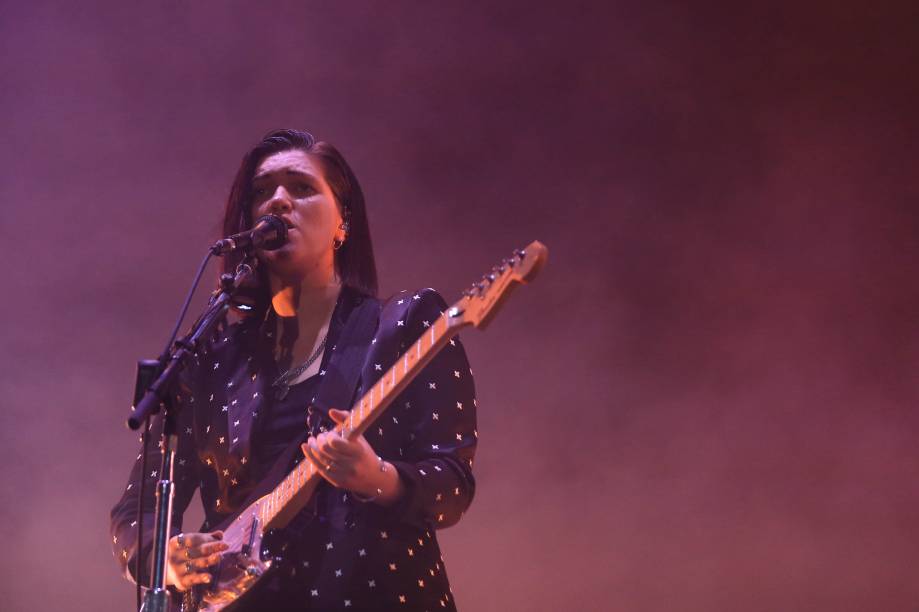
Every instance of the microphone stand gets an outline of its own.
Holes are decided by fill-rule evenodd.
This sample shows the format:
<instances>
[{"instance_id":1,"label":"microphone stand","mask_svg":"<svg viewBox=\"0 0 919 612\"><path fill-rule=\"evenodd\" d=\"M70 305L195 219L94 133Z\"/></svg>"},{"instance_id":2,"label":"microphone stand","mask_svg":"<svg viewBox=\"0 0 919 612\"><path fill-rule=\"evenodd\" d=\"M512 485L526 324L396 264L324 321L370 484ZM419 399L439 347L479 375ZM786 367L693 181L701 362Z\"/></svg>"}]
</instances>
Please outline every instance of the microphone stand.
<instances>
[{"instance_id":1,"label":"microphone stand","mask_svg":"<svg viewBox=\"0 0 919 612\"><path fill-rule=\"evenodd\" d=\"M177 435L176 428L177 412L172 403L172 392L178 377L189 357L196 353L202 340L209 337L230 307L232 299L244 283L254 275L257 261L250 250L236 269L235 275L225 274L221 276L219 289L187 335L175 342L170 351L161 357L159 375L147 389L143 397L133 409L127 424L133 429L138 429L147 418L159 411L161 404L164 410L164 422L161 440L162 458L159 480L156 489L155 525L151 584L145 595L141 612L167 612L169 602L166 581L167 548L171 526L172 504L174 494L173 467ZM141 556L140 537L139 533L137 554Z\"/></svg>"}]
</instances>

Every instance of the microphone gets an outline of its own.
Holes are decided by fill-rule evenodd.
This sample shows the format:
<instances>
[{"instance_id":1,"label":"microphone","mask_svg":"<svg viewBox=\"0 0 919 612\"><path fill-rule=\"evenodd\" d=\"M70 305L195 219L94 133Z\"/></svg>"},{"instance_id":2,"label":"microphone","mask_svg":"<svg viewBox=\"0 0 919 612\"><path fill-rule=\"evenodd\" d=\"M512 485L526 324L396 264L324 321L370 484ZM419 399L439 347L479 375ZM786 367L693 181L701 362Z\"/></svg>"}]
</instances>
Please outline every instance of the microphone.
<instances>
[{"instance_id":1,"label":"microphone","mask_svg":"<svg viewBox=\"0 0 919 612\"><path fill-rule=\"evenodd\" d=\"M248 231L233 235L216 242L210 249L213 255L221 255L241 249L248 249L275 250L286 244L288 231L285 222L279 217L275 215L265 215L258 219L254 227Z\"/></svg>"}]
</instances>

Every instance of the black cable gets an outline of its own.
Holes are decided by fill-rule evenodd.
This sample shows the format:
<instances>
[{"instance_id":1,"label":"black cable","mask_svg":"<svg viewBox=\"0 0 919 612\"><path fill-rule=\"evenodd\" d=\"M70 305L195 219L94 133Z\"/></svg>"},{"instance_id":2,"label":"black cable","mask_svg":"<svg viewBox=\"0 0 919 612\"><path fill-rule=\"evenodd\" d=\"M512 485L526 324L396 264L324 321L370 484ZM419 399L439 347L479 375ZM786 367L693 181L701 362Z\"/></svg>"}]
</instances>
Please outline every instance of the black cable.
<instances>
[{"instance_id":1,"label":"black cable","mask_svg":"<svg viewBox=\"0 0 919 612\"><path fill-rule=\"evenodd\" d=\"M179 317L171 334L170 338L165 347L161 359L161 365L165 367L165 358L168 354L186 314L194 293L200 281L200 279L210 259L213 255L212 251L209 249L207 254L201 263L197 272L191 288L182 307Z\"/></svg>"}]
</instances>

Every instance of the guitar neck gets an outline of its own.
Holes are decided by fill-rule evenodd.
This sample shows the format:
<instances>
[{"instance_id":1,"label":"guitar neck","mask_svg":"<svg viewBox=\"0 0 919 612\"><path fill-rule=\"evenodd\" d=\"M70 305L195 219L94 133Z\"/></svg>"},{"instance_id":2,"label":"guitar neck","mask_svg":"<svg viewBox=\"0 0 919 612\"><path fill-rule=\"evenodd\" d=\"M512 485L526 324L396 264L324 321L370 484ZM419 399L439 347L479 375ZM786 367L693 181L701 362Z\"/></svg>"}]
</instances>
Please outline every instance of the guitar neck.
<instances>
[{"instance_id":1,"label":"guitar neck","mask_svg":"<svg viewBox=\"0 0 919 612\"><path fill-rule=\"evenodd\" d=\"M458 332L463 325L450 320L460 314L455 308L450 308L428 326L414 344L402 355L352 407L347 421L333 428L336 433L350 440L364 433L379 417L427 364ZM264 530L283 527L306 505L321 480L321 476L315 466L309 461L304 460L270 493L263 498L259 508L259 518Z\"/></svg>"}]
</instances>

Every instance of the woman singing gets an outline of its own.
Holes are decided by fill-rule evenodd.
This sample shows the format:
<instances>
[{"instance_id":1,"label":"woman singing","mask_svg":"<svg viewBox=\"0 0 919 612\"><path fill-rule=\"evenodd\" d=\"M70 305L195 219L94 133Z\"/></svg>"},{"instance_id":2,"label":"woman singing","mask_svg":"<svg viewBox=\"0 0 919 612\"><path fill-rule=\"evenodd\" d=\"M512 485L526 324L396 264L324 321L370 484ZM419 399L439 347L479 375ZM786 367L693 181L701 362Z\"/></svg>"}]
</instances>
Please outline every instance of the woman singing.
<instances>
[{"instance_id":1,"label":"woman singing","mask_svg":"<svg viewBox=\"0 0 919 612\"><path fill-rule=\"evenodd\" d=\"M349 402L324 409L321 400L340 370L355 366L356 389L346 395L350 403L371 386L447 307L435 290L402 292L383 302L376 298L377 278L363 194L352 171L336 149L304 132L283 129L269 133L243 159L229 195L223 225L225 236L250 229L254 220L269 213L282 217L289 230L287 244L276 251L258 251L257 283L241 302L239 316L227 322L187 366L176 394L179 417L174 479L176 487L172 533L168 548L167 583L180 592L212 580L209 571L228 547L212 528L246 507L242 504L287 448L303 439L294 460L312 462L324 479L308 506L290 523L280 566L244 600L250 610L456 609L434 531L455 524L470 504L475 489L471 468L476 444L474 384L460 340L450 342L364 435L349 440L330 431L348 417ZM141 581L148 584L159 448L150 451L145 475L138 457L123 495L111 512L114 555L132 581L137 555L143 560ZM355 364L335 357L359 312L371 312L367 346ZM182 516L198 486L206 518L200 530L182 532ZM137 551L137 506L143 511L143 550ZM232 273L241 256L227 256L223 270ZM146 477L144 500L139 498L140 477ZM158 436L162 424L155 420L151 433Z\"/></svg>"}]
</instances>

